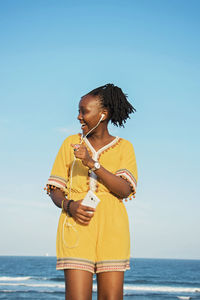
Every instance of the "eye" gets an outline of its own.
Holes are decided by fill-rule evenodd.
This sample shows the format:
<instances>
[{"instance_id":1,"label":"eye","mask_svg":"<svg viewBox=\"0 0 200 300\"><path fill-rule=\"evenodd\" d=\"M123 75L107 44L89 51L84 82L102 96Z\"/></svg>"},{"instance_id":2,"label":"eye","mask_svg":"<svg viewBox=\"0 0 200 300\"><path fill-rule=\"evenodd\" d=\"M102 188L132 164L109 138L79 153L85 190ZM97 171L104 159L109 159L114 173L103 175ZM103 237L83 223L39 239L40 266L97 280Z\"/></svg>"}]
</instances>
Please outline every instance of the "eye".
<instances>
[{"instance_id":1,"label":"eye","mask_svg":"<svg viewBox=\"0 0 200 300\"><path fill-rule=\"evenodd\" d=\"M85 114L85 110L83 108L79 108L81 109L78 109L78 114L82 113L80 114L84 115Z\"/></svg>"}]
</instances>

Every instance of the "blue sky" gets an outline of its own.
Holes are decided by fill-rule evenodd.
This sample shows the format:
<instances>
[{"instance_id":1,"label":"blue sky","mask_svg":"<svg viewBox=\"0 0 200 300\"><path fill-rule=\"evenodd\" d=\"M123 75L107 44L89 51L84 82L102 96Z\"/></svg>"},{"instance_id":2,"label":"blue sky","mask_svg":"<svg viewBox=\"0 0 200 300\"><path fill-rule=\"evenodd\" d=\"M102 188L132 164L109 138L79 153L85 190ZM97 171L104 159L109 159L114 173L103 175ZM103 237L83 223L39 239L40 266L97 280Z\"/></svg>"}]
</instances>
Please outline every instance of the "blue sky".
<instances>
[{"instance_id":1,"label":"blue sky","mask_svg":"<svg viewBox=\"0 0 200 300\"><path fill-rule=\"evenodd\" d=\"M0 77L1 87L0 92L1 106L0 113L1 163L0 212L1 240L0 255L55 255L55 242L57 223L60 211L53 205L43 189L50 172L55 156L63 140L69 135L80 131L80 126L76 119L80 97L95 87L111 82L119 86L128 94L130 102L136 107L137 113L128 121L125 130L110 126L111 133L126 138L133 143L137 158L139 178L136 200L126 204L130 220L132 243L131 255L135 257L178 258L200 258L200 227L199 176L200 158L199 122L200 98L199 84L200 72L199 1L170 0L166 1L147 0L105 1L55 1L51 0L33 1L4 1L0 2Z\"/></svg>"}]
</instances>

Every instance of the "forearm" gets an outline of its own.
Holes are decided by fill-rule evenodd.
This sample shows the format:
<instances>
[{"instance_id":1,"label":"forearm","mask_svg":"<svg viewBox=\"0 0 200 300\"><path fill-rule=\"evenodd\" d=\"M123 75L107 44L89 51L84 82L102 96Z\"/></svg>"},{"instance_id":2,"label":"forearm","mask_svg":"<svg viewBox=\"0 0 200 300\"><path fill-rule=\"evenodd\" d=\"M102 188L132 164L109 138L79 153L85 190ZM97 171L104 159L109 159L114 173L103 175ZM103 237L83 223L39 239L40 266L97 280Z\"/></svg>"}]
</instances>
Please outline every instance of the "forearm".
<instances>
[{"instance_id":1,"label":"forearm","mask_svg":"<svg viewBox=\"0 0 200 300\"><path fill-rule=\"evenodd\" d=\"M130 184L124 179L110 172L103 167L101 166L99 170L94 171L95 173L101 181L109 190L110 191L115 194L121 198L126 198L130 195L132 190Z\"/></svg>"},{"instance_id":2,"label":"forearm","mask_svg":"<svg viewBox=\"0 0 200 300\"><path fill-rule=\"evenodd\" d=\"M120 198L126 198L130 195L132 190L130 184L124 179L111 173L102 166L100 166L100 168L94 171L98 177L109 190L111 192L115 194ZM76 147L74 152L76 158L81 159L83 164L90 169L93 169L95 162L90 156L85 146L81 145L80 146L77 151ZM76 145L71 145L74 146Z\"/></svg>"},{"instance_id":3,"label":"forearm","mask_svg":"<svg viewBox=\"0 0 200 300\"><path fill-rule=\"evenodd\" d=\"M65 200L64 203L64 205L67 205L68 200L65 197L64 193L58 188L54 189L53 188L50 192L50 196L55 205L60 208L62 207L62 201Z\"/></svg>"},{"instance_id":4,"label":"forearm","mask_svg":"<svg viewBox=\"0 0 200 300\"><path fill-rule=\"evenodd\" d=\"M90 207L81 205L82 200L75 201L69 202L69 200L65 198L64 193L59 189L52 189L50 192L50 196L55 205L60 208L63 207L64 211L68 214L68 216L72 217L78 222L84 225L88 225L91 219L94 215L94 213L95 209ZM62 204L63 202L63 206Z\"/></svg>"}]
</instances>

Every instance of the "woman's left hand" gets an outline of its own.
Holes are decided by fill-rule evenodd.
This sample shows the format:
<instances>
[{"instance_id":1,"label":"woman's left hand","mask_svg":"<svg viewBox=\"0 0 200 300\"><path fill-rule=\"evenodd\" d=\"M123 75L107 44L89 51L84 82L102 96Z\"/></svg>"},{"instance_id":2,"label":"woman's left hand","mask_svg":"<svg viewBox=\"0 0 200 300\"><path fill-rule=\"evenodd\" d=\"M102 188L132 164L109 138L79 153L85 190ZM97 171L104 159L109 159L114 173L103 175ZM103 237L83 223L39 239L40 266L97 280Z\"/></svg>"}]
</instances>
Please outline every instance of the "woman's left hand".
<instances>
[{"instance_id":1,"label":"woman's left hand","mask_svg":"<svg viewBox=\"0 0 200 300\"><path fill-rule=\"evenodd\" d=\"M80 144L71 144L71 145L74 149L74 153L75 157L81 160L83 164L84 165L88 167L89 167L93 166L94 162L90 155L89 154L88 150L87 149L84 145Z\"/></svg>"}]
</instances>

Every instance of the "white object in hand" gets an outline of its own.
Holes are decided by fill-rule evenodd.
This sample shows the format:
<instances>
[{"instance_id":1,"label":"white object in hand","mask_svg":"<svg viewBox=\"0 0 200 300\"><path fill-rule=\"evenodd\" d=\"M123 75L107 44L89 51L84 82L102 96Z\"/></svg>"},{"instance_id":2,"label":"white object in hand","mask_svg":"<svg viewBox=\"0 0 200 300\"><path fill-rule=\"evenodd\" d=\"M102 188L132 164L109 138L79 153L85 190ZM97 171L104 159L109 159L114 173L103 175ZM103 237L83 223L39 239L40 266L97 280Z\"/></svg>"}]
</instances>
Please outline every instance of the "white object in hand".
<instances>
[{"instance_id":1,"label":"white object in hand","mask_svg":"<svg viewBox=\"0 0 200 300\"><path fill-rule=\"evenodd\" d=\"M82 205L87 206L94 208L96 208L98 204L100 201L100 200L90 189L88 192L81 203ZM91 213L93 212L87 211Z\"/></svg>"}]
</instances>

